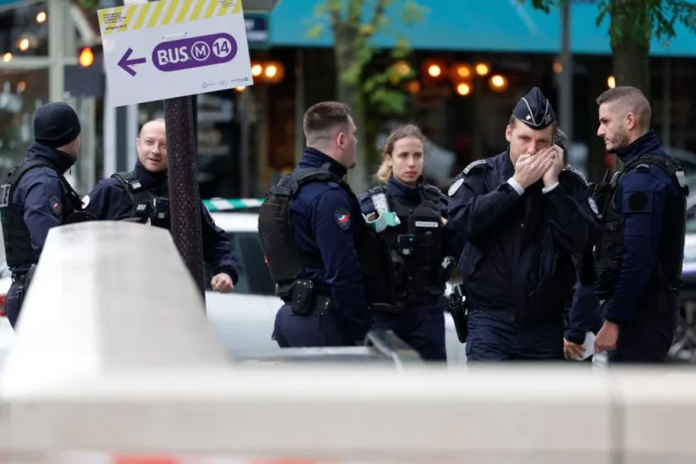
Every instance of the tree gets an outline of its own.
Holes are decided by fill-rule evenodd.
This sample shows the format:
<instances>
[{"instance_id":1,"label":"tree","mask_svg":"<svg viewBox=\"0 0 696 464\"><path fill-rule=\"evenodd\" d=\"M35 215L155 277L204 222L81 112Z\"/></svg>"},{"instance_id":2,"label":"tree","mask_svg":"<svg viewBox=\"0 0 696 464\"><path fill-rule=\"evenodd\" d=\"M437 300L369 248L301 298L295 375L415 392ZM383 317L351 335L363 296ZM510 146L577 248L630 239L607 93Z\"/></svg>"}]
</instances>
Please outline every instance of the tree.
<instances>
[{"instance_id":1,"label":"tree","mask_svg":"<svg viewBox=\"0 0 696 464\"><path fill-rule=\"evenodd\" d=\"M675 37L674 24L681 23L696 32L696 5L683 0L598 0L599 9L596 24L599 25L608 15L610 19L609 34L613 57L613 69L616 85L625 85L637 87L650 99L650 69L649 58L651 41L653 36L659 40L663 39L667 41ZM559 6L563 2L573 0L530 0L533 7L549 13L551 6ZM521 4L527 0L518 0Z\"/></svg>"},{"instance_id":2,"label":"tree","mask_svg":"<svg viewBox=\"0 0 696 464\"><path fill-rule=\"evenodd\" d=\"M310 37L319 37L328 23L333 35L336 67L337 71L337 99L353 107L355 122L358 128L358 160L356 168L349 173L349 181L355 191L360 192L366 190L367 172L367 146L365 120L366 104L374 107L385 115L394 114L403 114L406 110L407 96L398 87L399 82L412 76L412 72L405 73L397 66L389 66L382 72L376 72L366 77L365 68L379 51L370 42L374 35L381 32L390 32L391 19L395 15L386 13L395 6L395 0L320 0L315 9L314 23L307 33ZM407 27L423 20L427 10L412 0L401 1L400 19ZM396 60L406 57L411 50L405 39L396 34L397 38L395 45L391 52L391 57Z\"/></svg>"}]
</instances>

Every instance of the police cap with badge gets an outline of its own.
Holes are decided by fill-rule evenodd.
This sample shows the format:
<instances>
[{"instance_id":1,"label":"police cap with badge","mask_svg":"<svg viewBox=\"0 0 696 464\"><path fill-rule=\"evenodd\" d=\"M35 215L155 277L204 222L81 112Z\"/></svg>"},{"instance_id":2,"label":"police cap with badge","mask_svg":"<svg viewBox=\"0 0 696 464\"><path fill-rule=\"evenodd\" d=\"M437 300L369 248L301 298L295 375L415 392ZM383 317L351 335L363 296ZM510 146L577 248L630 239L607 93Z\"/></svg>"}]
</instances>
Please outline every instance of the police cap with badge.
<instances>
[{"instance_id":1,"label":"police cap with badge","mask_svg":"<svg viewBox=\"0 0 696 464\"><path fill-rule=\"evenodd\" d=\"M529 93L520 99L513 110L512 115L529 127L535 130L542 130L556 122L556 116L552 107L549 102L542 93L538 87L534 87Z\"/></svg>"},{"instance_id":2,"label":"police cap with badge","mask_svg":"<svg viewBox=\"0 0 696 464\"><path fill-rule=\"evenodd\" d=\"M556 115L549 101L547 100L538 87L534 87L530 92L520 99L514 108L512 113L515 118L534 130L542 130L556 122ZM461 176L450 188L448 192L448 196L453 196L458 190L464 182L464 178L474 167L488 163L485 159L480 159L472 162L463 170Z\"/></svg>"}]
</instances>

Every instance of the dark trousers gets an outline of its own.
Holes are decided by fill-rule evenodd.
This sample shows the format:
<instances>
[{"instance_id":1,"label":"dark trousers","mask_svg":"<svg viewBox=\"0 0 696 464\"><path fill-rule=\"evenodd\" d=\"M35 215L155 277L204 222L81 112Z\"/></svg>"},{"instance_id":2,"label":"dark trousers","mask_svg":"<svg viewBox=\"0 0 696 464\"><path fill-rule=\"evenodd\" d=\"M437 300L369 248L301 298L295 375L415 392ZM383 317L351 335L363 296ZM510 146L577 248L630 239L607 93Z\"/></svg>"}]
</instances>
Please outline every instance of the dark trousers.
<instances>
[{"instance_id":1,"label":"dark trousers","mask_svg":"<svg viewBox=\"0 0 696 464\"><path fill-rule=\"evenodd\" d=\"M276 316L273 334L273 338L281 348L294 347L315 347L338 346L356 346L348 335L334 310L316 309L306 315L298 315L293 313L290 304L285 304L279 310Z\"/></svg>"},{"instance_id":2,"label":"dark trousers","mask_svg":"<svg viewBox=\"0 0 696 464\"><path fill-rule=\"evenodd\" d=\"M380 312L374 315L374 329L392 330L397 336L419 353L423 360L430 361L446 361L445 332L445 326L444 307L440 305L414 306L408 307L402 312L397 314Z\"/></svg>"},{"instance_id":3,"label":"dark trousers","mask_svg":"<svg viewBox=\"0 0 696 464\"><path fill-rule=\"evenodd\" d=\"M509 317L478 310L474 310L469 312L466 348L467 363L482 362L511 361L519 360L524 361L564 361L563 348L563 327L562 320L519 326L514 324Z\"/></svg>"},{"instance_id":4,"label":"dark trousers","mask_svg":"<svg viewBox=\"0 0 696 464\"><path fill-rule=\"evenodd\" d=\"M656 311L644 311L637 314L629 324L621 328L616 350L609 353L609 364L628 363L657 364L666 363L668 352L672 344L678 322L678 311L675 307L671 312L660 313Z\"/></svg>"}]
</instances>

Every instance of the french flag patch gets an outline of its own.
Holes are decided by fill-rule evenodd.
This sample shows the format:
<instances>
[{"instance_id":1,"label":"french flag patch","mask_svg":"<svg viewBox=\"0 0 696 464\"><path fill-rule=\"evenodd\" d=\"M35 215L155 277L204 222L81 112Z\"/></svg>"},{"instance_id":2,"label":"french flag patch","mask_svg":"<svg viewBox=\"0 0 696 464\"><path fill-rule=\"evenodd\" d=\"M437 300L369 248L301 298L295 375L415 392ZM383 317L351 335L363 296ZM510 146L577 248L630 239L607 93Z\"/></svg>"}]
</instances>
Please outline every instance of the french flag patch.
<instances>
[{"instance_id":1,"label":"french flag patch","mask_svg":"<svg viewBox=\"0 0 696 464\"><path fill-rule=\"evenodd\" d=\"M338 208L335 213L335 219L339 227L343 230L347 230L350 226L351 219L350 218L350 213L344 208Z\"/></svg>"}]
</instances>

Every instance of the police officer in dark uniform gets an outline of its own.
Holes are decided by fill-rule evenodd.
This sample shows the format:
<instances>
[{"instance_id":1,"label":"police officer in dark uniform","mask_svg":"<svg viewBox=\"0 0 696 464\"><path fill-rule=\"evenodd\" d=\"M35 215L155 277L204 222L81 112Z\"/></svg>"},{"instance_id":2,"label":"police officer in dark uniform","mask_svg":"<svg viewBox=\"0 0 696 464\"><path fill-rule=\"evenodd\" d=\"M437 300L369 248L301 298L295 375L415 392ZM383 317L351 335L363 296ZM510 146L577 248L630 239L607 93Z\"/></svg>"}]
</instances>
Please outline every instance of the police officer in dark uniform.
<instances>
[{"instance_id":1,"label":"police officer in dark uniform","mask_svg":"<svg viewBox=\"0 0 696 464\"><path fill-rule=\"evenodd\" d=\"M600 244L596 247L595 262L598 291L604 323L595 340L595 352L609 351L609 362L664 363L673 340L678 316L678 301L683 259L685 235L685 209L688 190L679 163L667 155L655 133L650 129L651 111L650 104L640 90L632 87L615 87L598 96L599 114L598 136L604 139L607 152L616 154L624 163L624 169L615 175L609 185L600 186L596 195L602 214L602 235Z\"/></svg>"},{"instance_id":2,"label":"police officer in dark uniform","mask_svg":"<svg viewBox=\"0 0 696 464\"><path fill-rule=\"evenodd\" d=\"M59 102L45 104L36 111L34 119L34 143L30 146L26 158L9 173L7 182L0 187L0 208L7 264L12 272L12 283L6 299L6 314L12 326L16 324L33 269L38 262L50 229L64 224L85 221L94 217L82 211L82 200L65 178L64 173L76 162L81 146L81 128L78 116L69 105Z\"/></svg>"},{"instance_id":3,"label":"police officer in dark uniform","mask_svg":"<svg viewBox=\"0 0 696 464\"><path fill-rule=\"evenodd\" d=\"M456 241L458 234L446 226L447 210L447 199L437 187L423 183L422 175L424 158L424 137L417 126L407 125L396 129L387 138L383 152L383 160L376 177L384 184L373 188L359 197L363 215L374 220L389 214L393 225L383 228L386 224L376 226L387 242L393 262L397 296L400 304L399 313L375 313L375 327L392 331L418 352L424 360L437 361L446 361L445 332L445 286L463 244Z\"/></svg>"},{"instance_id":4,"label":"police officer in dark uniform","mask_svg":"<svg viewBox=\"0 0 696 464\"><path fill-rule=\"evenodd\" d=\"M133 171L117 173L97 183L85 202L87 210L93 213L99 220L124 220L149 224L169 229L170 225L169 216L167 158L165 123L164 119L155 119L144 124L136 141L139 159ZM238 279L237 266L233 258L229 242L222 229L216 226L205 206L201 201L202 233L204 260L212 265L213 277L210 285L214 291L225 293L231 292Z\"/></svg>"},{"instance_id":5,"label":"police officer in dark uniform","mask_svg":"<svg viewBox=\"0 0 696 464\"><path fill-rule=\"evenodd\" d=\"M515 107L506 132L509 148L497 156L473 162L463 170L450 189L450 222L462 232L466 241L458 267L462 275L468 309L468 333L466 351L468 361L535 360L563 360L563 306L570 297L576 278L572 255L586 251L598 234L596 219L588 201L588 190L585 181L572 169L564 167L562 150L553 143L557 123L551 105L538 88L533 88Z\"/></svg>"},{"instance_id":6,"label":"police officer in dark uniform","mask_svg":"<svg viewBox=\"0 0 696 464\"><path fill-rule=\"evenodd\" d=\"M260 210L259 229L262 244L271 273L277 285L277 294L286 302L277 313L273 337L281 347L311 347L352 345L361 344L372 325L372 311L391 311L394 305L393 282L388 252L382 240L365 222L356 197L344 179L348 170L356 164L356 129L349 106L338 102L323 102L310 107L305 113L303 123L307 146L299 165L294 172L285 176L270 191Z\"/></svg>"}]
</instances>

